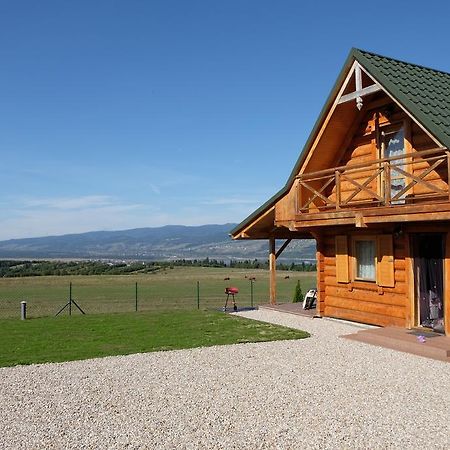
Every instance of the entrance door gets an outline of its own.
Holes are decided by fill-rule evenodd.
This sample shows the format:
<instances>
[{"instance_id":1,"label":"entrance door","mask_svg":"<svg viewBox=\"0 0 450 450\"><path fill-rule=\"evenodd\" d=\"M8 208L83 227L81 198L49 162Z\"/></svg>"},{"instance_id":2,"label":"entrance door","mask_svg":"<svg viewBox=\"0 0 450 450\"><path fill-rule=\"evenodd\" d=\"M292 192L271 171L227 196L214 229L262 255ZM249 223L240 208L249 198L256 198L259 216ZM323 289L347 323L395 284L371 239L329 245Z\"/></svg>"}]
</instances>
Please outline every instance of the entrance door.
<instances>
[{"instance_id":1,"label":"entrance door","mask_svg":"<svg viewBox=\"0 0 450 450\"><path fill-rule=\"evenodd\" d=\"M416 325L424 327L430 328L437 332L444 333L444 311L443 288L443 272L444 240L443 235L439 234L424 233L413 236L414 276L415 285Z\"/></svg>"}]
</instances>

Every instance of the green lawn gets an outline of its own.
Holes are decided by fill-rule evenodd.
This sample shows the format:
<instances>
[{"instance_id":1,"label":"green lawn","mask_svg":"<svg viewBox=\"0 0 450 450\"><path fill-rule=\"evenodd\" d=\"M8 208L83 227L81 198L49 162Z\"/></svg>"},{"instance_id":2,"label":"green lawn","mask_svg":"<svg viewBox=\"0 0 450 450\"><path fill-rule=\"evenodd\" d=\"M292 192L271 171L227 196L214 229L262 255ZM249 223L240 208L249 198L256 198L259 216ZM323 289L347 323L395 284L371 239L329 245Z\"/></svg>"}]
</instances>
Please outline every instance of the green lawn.
<instances>
[{"instance_id":1,"label":"green lawn","mask_svg":"<svg viewBox=\"0 0 450 450\"><path fill-rule=\"evenodd\" d=\"M51 318L43 318L21 321L10 319L0 320L0 366L67 361L106 356L217 345L290 339L300 339L310 336L305 332L254 321L214 311L174 311L107 314Z\"/></svg>"},{"instance_id":2,"label":"green lawn","mask_svg":"<svg viewBox=\"0 0 450 450\"><path fill-rule=\"evenodd\" d=\"M253 301L255 305L268 303L269 281L269 272L265 270L254 270L223 268L177 267L152 274L127 275L69 276L51 276L16 278L0 278L0 318L20 318L20 300L27 300L29 317L38 317L54 315L67 301L70 281L73 285L73 297L88 314L135 311L135 283L138 282L138 311L155 311L171 309L192 309L197 307L197 281L200 285L200 308L217 308L223 305L225 300L224 287L229 286L239 287L239 293L236 299L239 306L251 306L251 288L250 277L256 278L253 284ZM291 302L293 297L297 280L301 280L303 293L316 285L316 276L315 272L287 272L279 271L277 278L278 302Z\"/></svg>"}]
</instances>

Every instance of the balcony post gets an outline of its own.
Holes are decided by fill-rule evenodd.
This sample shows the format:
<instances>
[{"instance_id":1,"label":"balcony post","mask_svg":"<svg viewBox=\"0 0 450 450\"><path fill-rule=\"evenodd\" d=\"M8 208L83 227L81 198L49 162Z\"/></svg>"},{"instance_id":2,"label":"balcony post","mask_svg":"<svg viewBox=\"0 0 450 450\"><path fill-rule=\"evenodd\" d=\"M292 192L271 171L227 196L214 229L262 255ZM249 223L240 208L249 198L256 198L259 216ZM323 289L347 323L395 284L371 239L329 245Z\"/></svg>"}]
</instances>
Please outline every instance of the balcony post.
<instances>
[{"instance_id":1,"label":"balcony post","mask_svg":"<svg viewBox=\"0 0 450 450\"><path fill-rule=\"evenodd\" d=\"M384 201L385 205L390 205L391 201L391 182L390 163L387 161L383 163L384 179Z\"/></svg>"},{"instance_id":2,"label":"balcony post","mask_svg":"<svg viewBox=\"0 0 450 450\"><path fill-rule=\"evenodd\" d=\"M340 181L341 181L340 177L340 173L337 169L335 172L335 176L336 196L336 210L338 210L340 209L341 197L341 185Z\"/></svg>"}]
</instances>

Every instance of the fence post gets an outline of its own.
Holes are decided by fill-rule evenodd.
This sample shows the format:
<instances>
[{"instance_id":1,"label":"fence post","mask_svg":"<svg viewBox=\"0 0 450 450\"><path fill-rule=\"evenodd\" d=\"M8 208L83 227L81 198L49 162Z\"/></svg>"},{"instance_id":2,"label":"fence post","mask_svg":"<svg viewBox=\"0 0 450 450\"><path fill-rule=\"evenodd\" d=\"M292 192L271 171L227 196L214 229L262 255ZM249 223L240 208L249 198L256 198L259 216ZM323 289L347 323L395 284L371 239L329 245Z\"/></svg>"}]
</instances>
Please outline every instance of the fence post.
<instances>
[{"instance_id":1,"label":"fence post","mask_svg":"<svg viewBox=\"0 0 450 450\"><path fill-rule=\"evenodd\" d=\"M198 280L197 282L197 308L199 311L200 307L200 284Z\"/></svg>"},{"instance_id":2,"label":"fence post","mask_svg":"<svg viewBox=\"0 0 450 450\"><path fill-rule=\"evenodd\" d=\"M21 301L21 320L26 320L27 306L27 302L25 301Z\"/></svg>"},{"instance_id":3,"label":"fence post","mask_svg":"<svg viewBox=\"0 0 450 450\"><path fill-rule=\"evenodd\" d=\"M69 316L71 316L72 312L72 282L70 282L69 287Z\"/></svg>"},{"instance_id":4,"label":"fence post","mask_svg":"<svg viewBox=\"0 0 450 450\"><path fill-rule=\"evenodd\" d=\"M255 280L251 279L250 278L251 288L251 308L253 308L253 281Z\"/></svg>"},{"instance_id":5,"label":"fence post","mask_svg":"<svg viewBox=\"0 0 450 450\"><path fill-rule=\"evenodd\" d=\"M135 310L137 313L138 309L138 284L136 281L135 286Z\"/></svg>"}]
</instances>

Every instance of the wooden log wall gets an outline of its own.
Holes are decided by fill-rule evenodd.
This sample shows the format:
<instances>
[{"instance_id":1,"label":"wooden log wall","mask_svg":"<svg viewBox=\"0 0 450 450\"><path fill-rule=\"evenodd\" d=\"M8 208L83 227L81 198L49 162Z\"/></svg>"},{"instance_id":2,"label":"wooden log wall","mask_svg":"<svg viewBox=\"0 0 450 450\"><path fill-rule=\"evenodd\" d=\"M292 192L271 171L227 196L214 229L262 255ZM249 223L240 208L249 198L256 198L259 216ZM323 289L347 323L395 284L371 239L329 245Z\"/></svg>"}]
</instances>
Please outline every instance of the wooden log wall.
<instances>
[{"instance_id":1,"label":"wooden log wall","mask_svg":"<svg viewBox=\"0 0 450 450\"><path fill-rule=\"evenodd\" d=\"M432 149L437 147L437 144L414 122L411 127L412 143L414 150L419 151ZM429 181L437 187L444 190L448 189L448 176L447 165L444 161L437 169L432 171L424 177L424 180ZM430 162L417 160L414 166L413 174L419 177L422 172L430 167ZM423 195L431 192L427 187L419 184L414 187L414 194ZM422 202L417 198L416 203ZM426 202L427 198L422 200Z\"/></svg>"},{"instance_id":2,"label":"wooden log wall","mask_svg":"<svg viewBox=\"0 0 450 450\"><path fill-rule=\"evenodd\" d=\"M318 248L322 249L323 261L323 276L319 277L320 282L318 289L322 294L320 298L323 315L328 316L382 326L397 326L404 327L408 325L406 321L410 306L407 293L405 267L405 237L394 239L394 268L395 286L391 288L381 288L375 282L355 281L348 283L337 283L336 276L335 232L322 235ZM341 233L349 235L349 248L351 251L351 236L362 236L364 232L349 229ZM353 270L351 254L349 259L350 273ZM371 230L371 235L384 232L384 230L375 231Z\"/></svg>"},{"instance_id":3,"label":"wooden log wall","mask_svg":"<svg viewBox=\"0 0 450 450\"><path fill-rule=\"evenodd\" d=\"M438 146L417 124L413 122L395 104L387 105L388 110L392 111L387 118L382 111L373 109L369 106L366 114L349 145L344 152L341 158L336 161L336 166L348 166L350 170L353 164L369 163L373 160L382 157L378 148L377 128L397 124L404 125L407 151L419 151L432 149ZM435 170L426 175L424 179L444 190L448 189L448 175L447 164L444 162ZM418 176L431 165L428 161L419 160L412 166L406 166L407 170ZM350 181L342 180L340 184L341 192L341 199L345 200L356 188ZM360 184L364 183L373 173L373 168L353 174L349 173L350 177ZM433 195L432 191L424 185L417 184L410 193L423 195L428 194ZM366 191L360 191L351 201L372 201L372 196ZM332 202L336 201L336 185L329 188L327 195ZM379 190L379 179L375 178L367 187L375 192ZM412 179L407 179L405 184L409 184ZM429 201L428 197L422 201ZM421 203L420 199L414 201Z\"/></svg>"}]
</instances>

